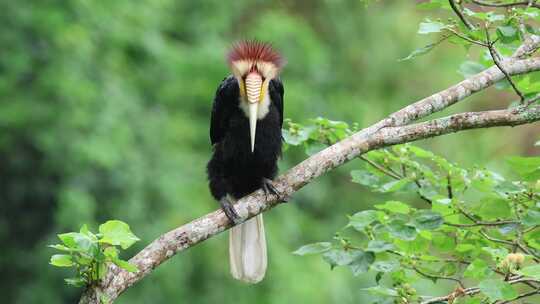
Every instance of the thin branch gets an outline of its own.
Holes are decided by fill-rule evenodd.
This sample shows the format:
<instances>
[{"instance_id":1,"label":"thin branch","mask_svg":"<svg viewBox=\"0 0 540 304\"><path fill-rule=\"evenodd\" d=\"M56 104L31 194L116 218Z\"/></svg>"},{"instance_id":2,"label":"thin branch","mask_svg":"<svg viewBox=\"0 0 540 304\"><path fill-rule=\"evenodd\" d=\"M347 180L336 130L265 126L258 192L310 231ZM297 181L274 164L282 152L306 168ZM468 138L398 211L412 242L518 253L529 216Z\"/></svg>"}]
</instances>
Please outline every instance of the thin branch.
<instances>
[{"instance_id":1,"label":"thin branch","mask_svg":"<svg viewBox=\"0 0 540 304\"><path fill-rule=\"evenodd\" d=\"M515 244L515 243L510 241L498 239L490 236L482 230L479 230L479 233L485 238L493 242L499 243L501 244L505 244L510 246L514 246Z\"/></svg>"},{"instance_id":2,"label":"thin branch","mask_svg":"<svg viewBox=\"0 0 540 304\"><path fill-rule=\"evenodd\" d=\"M482 226L489 226L493 227L497 226L513 224L519 224L519 222L517 221L504 221L486 222L482 222L478 221L472 224L459 224L449 223L445 223L445 225L456 227L465 228L475 227Z\"/></svg>"},{"instance_id":3,"label":"thin branch","mask_svg":"<svg viewBox=\"0 0 540 304\"><path fill-rule=\"evenodd\" d=\"M531 0L525 1L520 1L509 3L493 3L485 1L477 0L471 0L471 2L477 5L491 7L495 7L504 8L520 6L528 6L538 8L540 8L540 4L535 3L538 1L529 1Z\"/></svg>"},{"instance_id":4,"label":"thin branch","mask_svg":"<svg viewBox=\"0 0 540 304\"><path fill-rule=\"evenodd\" d=\"M453 190L451 181L451 177L450 173L448 174L447 175L447 189L448 197L449 199L453 199Z\"/></svg>"},{"instance_id":5,"label":"thin branch","mask_svg":"<svg viewBox=\"0 0 540 304\"><path fill-rule=\"evenodd\" d=\"M378 170L384 174L398 180L402 179L403 177L399 175L389 168L388 169L374 162L363 155L362 154L359 158L366 162L370 165Z\"/></svg>"},{"instance_id":6,"label":"thin branch","mask_svg":"<svg viewBox=\"0 0 540 304\"><path fill-rule=\"evenodd\" d=\"M440 302L444 303L450 300L456 299L459 296L472 296L479 293L480 291L481 290L477 287L471 287L473 288L469 288L461 290L460 291L458 296L455 291L445 296L431 298L431 299L421 302L421 304L429 304L440 303ZM517 279L509 280L508 283L513 284L528 282L537 282L537 280L525 278L519 278Z\"/></svg>"},{"instance_id":7,"label":"thin branch","mask_svg":"<svg viewBox=\"0 0 540 304\"><path fill-rule=\"evenodd\" d=\"M475 40L470 38L455 30L451 28L447 28L445 29L449 31L460 38L469 42L483 47L487 47L487 44L481 41Z\"/></svg>"},{"instance_id":8,"label":"thin branch","mask_svg":"<svg viewBox=\"0 0 540 304\"><path fill-rule=\"evenodd\" d=\"M491 41L488 27L486 27L485 30L487 42L487 47L495 65L498 67L505 76L507 80L510 84L515 92L520 98L520 102L521 104L525 104L525 98L522 92L519 90L509 74L507 73L502 65L500 60L500 56L497 51L494 45L496 41Z\"/></svg>"},{"instance_id":9,"label":"thin branch","mask_svg":"<svg viewBox=\"0 0 540 304\"><path fill-rule=\"evenodd\" d=\"M540 107L536 106L516 111L505 110L458 114L417 124L404 125L444 109L501 80L505 77L496 67L492 67L447 89L408 106L367 128L362 130L310 157L281 176L274 182L276 189L284 196L289 196L319 176L369 151L392 145L399 144L469 129L499 126L513 126L540 121ZM131 273L110 264L106 277L98 285L87 289L81 297L80 303L99 303L100 295L105 295L111 303L125 290L145 277L161 264L179 252L189 248L230 228L231 225L221 210L217 210L202 217L162 235L133 257L130 262L138 267L139 272ZM259 190L241 199L234 205L237 212L244 221L263 212L267 211L281 203L280 198L274 195L266 196L262 190ZM512 75L527 73L540 69L540 58L532 58L520 60L514 58L504 61L505 70Z\"/></svg>"},{"instance_id":10,"label":"thin branch","mask_svg":"<svg viewBox=\"0 0 540 304\"><path fill-rule=\"evenodd\" d=\"M423 186L421 184L418 179L414 179L414 182L419 189L417 192L417 193L420 197L422 199L427 202L427 203L431 205L433 204L431 200L425 196L420 192L420 188L421 190Z\"/></svg>"},{"instance_id":11,"label":"thin branch","mask_svg":"<svg viewBox=\"0 0 540 304\"><path fill-rule=\"evenodd\" d=\"M415 266L413 266L410 268L419 274L429 279L434 280L440 280L438 279L444 280L448 280L456 282L460 285L461 288L465 288L465 287L461 280L460 280L456 278L443 276L431 274L424 272L417 267Z\"/></svg>"},{"instance_id":12,"label":"thin branch","mask_svg":"<svg viewBox=\"0 0 540 304\"><path fill-rule=\"evenodd\" d=\"M459 18L463 23L469 30L474 30L474 26L467 20L463 14L463 13L460 8L455 2L454 0L449 0L449 3L452 9Z\"/></svg>"}]
</instances>

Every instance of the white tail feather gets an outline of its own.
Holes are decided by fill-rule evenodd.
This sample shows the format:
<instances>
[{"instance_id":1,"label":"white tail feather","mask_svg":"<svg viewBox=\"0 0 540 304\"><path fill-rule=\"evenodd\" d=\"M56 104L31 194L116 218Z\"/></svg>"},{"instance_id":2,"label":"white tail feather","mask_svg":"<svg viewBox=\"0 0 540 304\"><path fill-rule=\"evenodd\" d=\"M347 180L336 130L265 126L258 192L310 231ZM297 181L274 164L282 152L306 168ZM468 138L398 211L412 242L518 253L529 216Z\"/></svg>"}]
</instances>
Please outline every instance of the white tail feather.
<instances>
[{"instance_id":1,"label":"white tail feather","mask_svg":"<svg viewBox=\"0 0 540 304\"><path fill-rule=\"evenodd\" d=\"M267 266L267 260L266 243L263 219L261 214L244 223L231 229L229 236L229 248L230 268L232 276L236 279L250 283L257 283L264 278Z\"/></svg>"}]
</instances>

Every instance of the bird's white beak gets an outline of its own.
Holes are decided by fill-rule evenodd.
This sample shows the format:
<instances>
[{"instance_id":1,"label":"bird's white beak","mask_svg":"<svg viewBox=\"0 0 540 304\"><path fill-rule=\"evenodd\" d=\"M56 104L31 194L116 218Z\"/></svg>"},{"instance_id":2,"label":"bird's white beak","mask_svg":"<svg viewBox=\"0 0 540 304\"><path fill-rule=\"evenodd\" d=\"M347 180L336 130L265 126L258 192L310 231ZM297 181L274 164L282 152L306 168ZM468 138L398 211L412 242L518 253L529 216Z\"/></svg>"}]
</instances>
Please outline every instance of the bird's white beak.
<instances>
[{"instance_id":1,"label":"bird's white beak","mask_svg":"<svg viewBox=\"0 0 540 304\"><path fill-rule=\"evenodd\" d=\"M251 152L254 152L255 138L256 134L256 130L258 111L258 102L254 103L249 103L249 118L250 130L251 148Z\"/></svg>"},{"instance_id":2,"label":"bird's white beak","mask_svg":"<svg viewBox=\"0 0 540 304\"><path fill-rule=\"evenodd\" d=\"M258 116L258 111L259 101L261 97L261 91L263 82L262 77L257 73L253 72L248 74L245 80L246 93L248 102L249 116L250 133L251 147L251 152L254 152L256 133L256 128Z\"/></svg>"}]
</instances>

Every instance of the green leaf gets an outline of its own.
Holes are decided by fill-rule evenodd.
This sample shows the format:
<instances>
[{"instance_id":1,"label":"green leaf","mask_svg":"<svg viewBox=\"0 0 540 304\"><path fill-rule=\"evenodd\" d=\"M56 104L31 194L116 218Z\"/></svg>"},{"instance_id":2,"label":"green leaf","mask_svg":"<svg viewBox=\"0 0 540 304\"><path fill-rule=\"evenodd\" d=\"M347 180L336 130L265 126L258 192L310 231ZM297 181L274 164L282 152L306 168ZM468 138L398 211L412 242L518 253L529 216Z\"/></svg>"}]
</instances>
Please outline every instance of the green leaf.
<instances>
[{"instance_id":1,"label":"green leaf","mask_svg":"<svg viewBox=\"0 0 540 304\"><path fill-rule=\"evenodd\" d=\"M72 232L70 233L59 234L58 237L66 246L70 248L74 248L78 247L75 238L78 234L79 233Z\"/></svg>"},{"instance_id":2,"label":"green leaf","mask_svg":"<svg viewBox=\"0 0 540 304\"><path fill-rule=\"evenodd\" d=\"M365 186L372 187L376 186L380 181L379 177L365 170L354 170L350 172L352 179L353 182L358 183Z\"/></svg>"},{"instance_id":3,"label":"green leaf","mask_svg":"<svg viewBox=\"0 0 540 304\"><path fill-rule=\"evenodd\" d=\"M447 27L446 25L440 22L431 21L429 20L424 21L426 22L421 22L419 26L418 34L425 34L436 33L440 32Z\"/></svg>"},{"instance_id":4,"label":"green leaf","mask_svg":"<svg viewBox=\"0 0 540 304\"><path fill-rule=\"evenodd\" d=\"M491 255L493 260L496 262L503 260L508 254L508 250L505 248L499 248L483 247L482 249L487 252Z\"/></svg>"},{"instance_id":5,"label":"green leaf","mask_svg":"<svg viewBox=\"0 0 540 304\"><path fill-rule=\"evenodd\" d=\"M516 156L512 157L508 157L507 161L511 168L523 178L528 181L534 181L540 178L540 157L521 157Z\"/></svg>"},{"instance_id":6,"label":"green leaf","mask_svg":"<svg viewBox=\"0 0 540 304\"><path fill-rule=\"evenodd\" d=\"M499 26L496 31L498 38L504 43L510 43L519 39L519 37L517 34L518 32L516 28L512 26L508 25L509 26Z\"/></svg>"},{"instance_id":7,"label":"green leaf","mask_svg":"<svg viewBox=\"0 0 540 304\"><path fill-rule=\"evenodd\" d=\"M422 210L415 213L413 219L415 227L421 230L432 230L436 229L441 226L444 222L443 217L439 213L428 210Z\"/></svg>"},{"instance_id":8,"label":"green leaf","mask_svg":"<svg viewBox=\"0 0 540 304\"><path fill-rule=\"evenodd\" d=\"M348 265L354 261L357 258L364 254L364 252L360 250L352 250L336 249L332 249L327 251L323 254L323 259L333 268L336 266L343 266Z\"/></svg>"},{"instance_id":9,"label":"green leaf","mask_svg":"<svg viewBox=\"0 0 540 304\"><path fill-rule=\"evenodd\" d=\"M381 204L375 205L375 208L382 210L386 210L392 213L408 214L410 211L410 207L406 204L402 202L396 201L388 201L383 204Z\"/></svg>"},{"instance_id":10,"label":"green leaf","mask_svg":"<svg viewBox=\"0 0 540 304\"><path fill-rule=\"evenodd\" d=\"M487 263L484 260L480 259L476 259L470 264L469 264L464 273L464 277L471 278L480 280L484 279L489 276L493 273L491 269L489 268Z\"/></svg>"},{"instance_id":11,"label":"green leaf","mask_svg":"<svg viewBox=\"0 0 540 304\"><path fill-rule=\"evenodd\" d=\"M490 279L479 282L479 287L481 292L488 296L491 301L506 300L511 300L517 297L518 294L510 284L502 280L498 279Z\"/></svg>"},{"instance_id":12,"label":"green leaf","mask_svg":"<svg viewBox=\"0 0 540 304\"><path fill-rule=\"evenodd\" d=\"M309 156L311 156L323 150L327 147L328 147L327 145L320 143L308 143L310 144L306 144L306 146L305 153Z\"/></svg>"},{"instance_id":13,"label":"green leaf","mask_svg":"<svg viewBox=\"0 0 540 304\"><path fill-rule=\"evenodd\" d=\"M351 226L355 229L359 231L363 231L364 228L372 223L377 220L377 211L371 210L366 210L354 214L354 215L349 218L349 226Z\"/></svg>"},{"instance_id":14,"label":"green leaf","mask_svg":"<svg viewBox=\"0 0 540 304\"><path fill-rule=\"evenodd\" d=\"M99 231L102 235L100 242L107 243L113 245L121 245L122 249L126 249L139 240L131 231L128 224L118 220L111 220L99 226Z\"/></svg>"},{"instance_id":15,"label":"green leaf","mask_svg":"<svg viewBox=\"0 0 540 304\"><path fill-rule=\"evenodd\" d=\"M113 246L105 248L104 252L105 256L113 260L118 258L118 249L115 247L111 247Z\"/></svg>"},{"instance_id":16,"label":"green leaf","mask_svg":"<svg viewBox=\"0 0 540 304\"><path fill-rule=\"evenodd\" d=\"M410 182L409 179L405 178L402 179L393 181L392 181L382 185L378 190L379 191L385 193L390 192L394 192L399 190L409 183Z\"/></svg>"},{"instance_id":17,"label":"green leaf","mask_svg":"<svg viewBox=\"0 0 540 304\"><path fill-rule=\"evenodd\" d=\"M412 153L417 157L422 158L432 159L435 155L430 151L428 151L417 146L412 145L408 145L408 150Z\"/></svg>"},{"instance_id":18,"label":"green leaf","mask_svg":"<svg viewBox=\"0 0 540 304\"><path fill-rule=\"evenodd\" d=\"M330 242L320 242L316 243L305 245L293 252L293 254L301 256L307 255L311 255L320 253L325 252L331 249L331 247L332 247Z\"/></svg>"},{"instance_id":19,"label":"green leaf","mask_svg":"<svg viewBox=\"0 0 540 304\"><path fill-rule=\"evenodd\" d=\"M299 145L309 139L310 133L314 130L312 129L303 128L297 132L292 132L286 129L282 129L282 134L284 141L288 144L295 146Z\"/></svg>"},{"instance_id":20,"label":"green leaf","mask_svg":"<svg viewBox=\"0 0 540 304\"><path fill-rule=\"evenodd\" d=\"M477 62L470 61L466 61L461 64L459 69L458 72L466 78L468 78L481 72L487 68L483 65Z\"/></svg>"},{"instance_id":21,"label":"green leaf","mask_svg":"<svg viewBox=\"0 0 540 304\"><path fill-rule=\"evenodd\" d=\"M519 271L517 272L520 274L524 276L529 277L536 278L534 279L540 280L540 264L535 264L537 265L533 265L525 267Z\"/></svg>"},{"instance_id":22,"label":"green leaf","mask_svg":"<svg viewBox=\"0 0 540 304\"><path fill-rule=\"evenodd\" d=\"M506 218L510 217L512 212L511 208L509 204L506 200L494 197L488 197L481 200L480 205L478 209L478 213L482 218L487 219L494 220L500 218Z\"/></svg>"},{"instance_id":23,"label":"green leaf","mask_svg":"<svg viewBox=\"0 0 540 304\"><path fill-rule=\"evenodd\" d=\"M60 254L56 254L51 257L50 262L51 265L59 267L70 267L74 265L74 264L70 255Z\"/></svg>"},{"instance_id":24,"label":"green leaf","mask_svg":"<svg viewBox=\"0 0 540 304\"><path fill-rule=\"evenodd\" d=\"M134 265L126 261L120 259L116 259L112 262L121 268L129 272L133 272L133 273L138 271L138 268Z\"/></svg>"},{"instance_id":25,"label":"green leaf","mask_svg":"<svg viewBox=\"0 0 540 304\"><path fill-rule=\"evenodd\" d=\"M417 49L413 51L406 57L397 60L400 61L407 61L422 55L429 53L434 47L438 45L438 43L432 43Z\"/></svg>"},{"instance_id":26,"label":"green leaf","mask_svg":"<svg viewBox=\"0 0 540 304\"><path fill-rule=\"evenodd\" d=\"M398 261L392 260L380 261L378 260L372 264L370 268L375 271L380 272L385 272L383 273L391 272L397 269L400 265Z\"/></svg>"},{"instance_id":27,"label":"green leaf","mask_svg":"<svg viewBox=\"0 0 540 304\"><path fill-rule=\"evenodd\" d=\"M415 239L417 234L415 227L406 224L406 222L402 220L397 219L392 221L388 224L389 232L390 232L392 236L396 237L402 240L410 241Z\"/></svg>"},{"instance_id":28,"label":"green leaf","mask_svg":"<svg viewBox=\"0 0 540 304\"><path fill-rule=\"evenodd\" d=\"M505 16L501 14L497 14L492 12L486 12L487 20L493 23L493 22L502 21L505 19Z\"/></svg>"},{"instance_id":29,"label":"green leaf","mask_svg":"<svg viewBox=\"0 0 540 304\"><path fill-rule=\"evenodd\" d=\"M393 244L387 242L382 240L372 240L368 243L368 248L367 246L366 251L377 253L386 251L391 250L394 248Z\"/></svg>"},{"instance_id":30,"label":"green leaf","mask_svg":"<svg viewBox=\"0 0 540 304\"><path fill-rule=\"evenodd\" d=\"M72 278L67 278L63 280L69 285L76 287L83 287L87 284L86 283L81 277L76 277Z\"/></svg>"},{"instance_id":31,"label":"green leaf","mask_svg":"<svg viewBox=\"0 0 540 304\"><path fill-rule=\"evenodd\" d=\"M443 252L448 252L454 250L455 246L456 246L454 238L450 237L446 234L445 234L438 233L433 236L433 245L439 250Z\"/></svg>"},{"instance_id":32,"label":"green leaf","mask_svg":"<svg viewBox=\"0 0 540 304\"><path fill-rule=\"evenodd\" d=\"M351 263L348 264L354 276L357 276L361 274L366 273L369 269L370 265L374 262L375 258L375 255L371 252L360 251L361 252L357 254Z\"/></svg>"},{"instance_id":33,"label":"green leaf","mask_svg":"<svg viewBox=\"0 0 540 304\"><path fill-rule=\"evenodd\" d=\"M460 253L463 253L475 250L476 248L477 247L471 244L458 244L455 248L456 251Z\"/></svg>"},{"instance_id":34,"label":"green leaf","mask_svg":"<svg viewBox=\"0 0 540 304\"><path fill-rule=\"evenodd\" d=\"M70 252L75 250L73 249L63 245L57 244L55 245L48 245L48 247L52 248L62 251Z\"/></svg>"},{"instance_id":35,"label":"green leaf","mask_svg":"<svg viewBox=\"0 0 540 304\"><path fill-rule=\"evenodd\" d=\"M61 241L68 247L76 251L83 251L89 254L93 255L97 253L96 240L87 235L79 233L73 232L68 233L60 234L58 236Z\"/></svg>"},{"instance_id":36,"label":"green leaf","mask_svg":"<svg viewBox=\"0 0 540 304\"><path fill-rule=\"evenodd\" d=\"M523 224L527 226L531 226L540 225L540 211L530 210L528 210L527 214L523 217L522 222Z\"/></svg>"},{"instance_id":37,"label":"green leaf","mask_svg":"<svg viewBox=\"0 0 540 304\"><path fill-rule=\"evenodd\" d=\"M398 296L398 292L396 290L388 288L379 285L377 286L366 288L361 289L361 290L366 291L371 294L377 296L393 297L397 297Z\"/></svg>"}]
</instances>

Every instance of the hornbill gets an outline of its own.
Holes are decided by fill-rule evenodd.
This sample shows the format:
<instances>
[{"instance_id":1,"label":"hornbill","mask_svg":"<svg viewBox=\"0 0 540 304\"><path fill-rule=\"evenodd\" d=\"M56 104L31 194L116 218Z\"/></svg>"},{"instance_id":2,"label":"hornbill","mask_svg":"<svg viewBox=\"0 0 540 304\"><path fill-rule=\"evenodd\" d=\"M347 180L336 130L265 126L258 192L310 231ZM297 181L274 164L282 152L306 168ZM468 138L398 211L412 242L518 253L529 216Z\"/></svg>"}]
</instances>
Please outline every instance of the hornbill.
<instances>
[{"instance_id":1,"label":"hornbill","mask_svg":"<svg viewBox=\"0 0 540 304\"><path fill-rule=\"evenodd\" d=\"M237 224L240 219L233 206L236 200L261 188L267 193L279 195L271 182L277 172L277 161L281 154L283 113L283 85L278 75L284 64L283 57L268 44L257 41L240 41L233 45L226 59L233 74L223 80L217 90L213 103L210 130L210 138L213 149L213 154L207 166L209 186L212 195L220 204L222 209L231 222ZM229 235L229 257L231 274L236 279L251 283L256 283L262 280L265 274L267 263L266 242L262 215L259 215L233 228Z\"/></svg>"}]
</instances>

